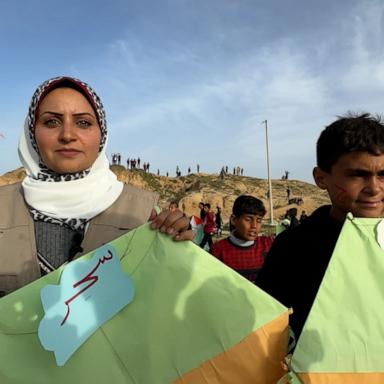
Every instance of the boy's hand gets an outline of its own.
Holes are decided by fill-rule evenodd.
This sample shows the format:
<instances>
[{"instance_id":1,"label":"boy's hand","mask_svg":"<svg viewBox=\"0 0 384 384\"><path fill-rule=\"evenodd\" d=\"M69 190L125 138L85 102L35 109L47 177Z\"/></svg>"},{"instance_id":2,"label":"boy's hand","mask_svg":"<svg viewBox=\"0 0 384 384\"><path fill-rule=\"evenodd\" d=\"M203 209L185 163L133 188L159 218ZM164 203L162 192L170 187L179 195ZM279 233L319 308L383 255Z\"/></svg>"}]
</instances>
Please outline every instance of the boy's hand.
<instances>
[{"instance_id":1,"label":"boy's hand","mask_svg":"<svg viewBox=\"0 0 384 384\"><path fill-rule=\"evenodd\" d=\"M151 225L152 229L157 229L161 232L171 236L174 240L178 241L193 240L195 234L193 230L188 230L189 226L189 218L184 215L182 211L178 210L173 211L165 210L158 214L153 209L150 217Z\"/></svg>"}]
</instances>

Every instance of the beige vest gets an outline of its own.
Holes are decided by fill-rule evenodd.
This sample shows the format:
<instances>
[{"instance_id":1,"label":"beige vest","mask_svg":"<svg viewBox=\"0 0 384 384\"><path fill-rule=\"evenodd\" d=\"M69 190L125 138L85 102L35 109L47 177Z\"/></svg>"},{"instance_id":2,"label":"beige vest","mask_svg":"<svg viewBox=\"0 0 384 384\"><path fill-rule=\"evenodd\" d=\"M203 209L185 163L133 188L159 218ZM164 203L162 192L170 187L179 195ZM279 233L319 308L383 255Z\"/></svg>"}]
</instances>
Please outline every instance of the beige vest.
<instances>
[{"instance_id":1,"label":"beige vest","mask_svg":"<svg viewBox=\"0 0 384 384\"><path fill-rule=\"evenodd\" d=\"M29 283L40 277L40 268L38 264L33 220L24 201L21 183L0 187L0 297ZM157 195L151 192L145 191L129 185L125 185L122 193L112 206L91 220L82 244L83 252L76 257L89 252L135 228L148 221L152 209L157 202Z\"/></svg>"}]
</instances>

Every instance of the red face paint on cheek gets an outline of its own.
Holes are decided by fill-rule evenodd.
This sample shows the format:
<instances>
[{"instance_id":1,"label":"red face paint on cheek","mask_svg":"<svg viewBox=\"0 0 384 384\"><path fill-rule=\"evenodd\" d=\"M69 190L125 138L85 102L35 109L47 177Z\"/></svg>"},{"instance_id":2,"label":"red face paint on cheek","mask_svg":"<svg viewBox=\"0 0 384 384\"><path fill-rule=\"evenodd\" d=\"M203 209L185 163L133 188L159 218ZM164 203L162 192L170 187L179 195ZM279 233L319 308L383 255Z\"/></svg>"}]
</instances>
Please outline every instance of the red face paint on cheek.
<instances>
[{"instance_id":1,"label":"red face paint on cheek","mask_svg":"<svg viewBox=\"0 0 384 384\"><path fill-rule=\"evenodd\" d=\"M337 195L336 196L336 201L341 203L342 202L345 200L345 195L347 191L347 190L340 186L336 184L335 185L335 186L339 191Z\"/></svg>"}]
</instances>

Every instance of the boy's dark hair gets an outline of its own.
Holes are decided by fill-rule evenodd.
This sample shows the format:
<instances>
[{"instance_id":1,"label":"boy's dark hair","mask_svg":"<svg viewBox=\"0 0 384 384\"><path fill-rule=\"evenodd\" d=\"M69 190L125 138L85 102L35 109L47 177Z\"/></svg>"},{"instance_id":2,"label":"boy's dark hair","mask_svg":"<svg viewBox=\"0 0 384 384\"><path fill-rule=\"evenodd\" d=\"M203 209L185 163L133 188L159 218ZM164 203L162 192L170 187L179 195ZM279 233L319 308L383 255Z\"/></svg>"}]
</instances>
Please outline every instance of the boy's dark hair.
<instances>
[{"instance_id":1,"label":"boy's dark hair","mask_svg":"<svg viewBox=\"0 0 384 384\"><path fill-rule=\"evenodd\" d=\"M266 212L263 202L261 200L249 195L240 195L235 201L232 210L232 212L235 217L239 217L243 214L252 214L257 215L264 216Z\"/></svg>"},{"instance_id":2,"label":"boy's dark hair","mask_svg":"<svg viewBox=\"0 0 384 384\"><path fill-rule=\"evenodd\" d=\"M347 115L339 117L337 120L325 128L321 133L317 142L317 166L326 172L330 172L332 167L342 155L354 152L367 152L373 155L379 155L384 153L384 123L381 115L373 116L368 113L359 114L348 113Z\"/></svg>"},{"instance_id":3,"label":"boy's dark hair","mask_svg":"<svg viewBox=\"0 0 384 384\"><path fill-rule=\"evenodd\" d=\"M291 217L295 217L297 214L297 208L290 208L289 211L289 216Z\"/></svg>"},{"instance_id":4,"label":"boy's dark hair","mask_svg":"<svg viewBox=\"0 0 384 384\"><path fill-rule=\"evenodd\" d=\"M176 206L177 209L179 207L179 205L178 201L172 200L169 205L169 206L173 205Z\"/></svg>"},{"instance_id":5,"label":"boy's dark hair","mask_svg":"<svg viewBox=\"0 0 384 384\"><path fill-rule=\"evenodd\" d=\"M204 203L204 207L206 207L210 209L211 207L210 203Z\"/></svg>"}]
</instances>

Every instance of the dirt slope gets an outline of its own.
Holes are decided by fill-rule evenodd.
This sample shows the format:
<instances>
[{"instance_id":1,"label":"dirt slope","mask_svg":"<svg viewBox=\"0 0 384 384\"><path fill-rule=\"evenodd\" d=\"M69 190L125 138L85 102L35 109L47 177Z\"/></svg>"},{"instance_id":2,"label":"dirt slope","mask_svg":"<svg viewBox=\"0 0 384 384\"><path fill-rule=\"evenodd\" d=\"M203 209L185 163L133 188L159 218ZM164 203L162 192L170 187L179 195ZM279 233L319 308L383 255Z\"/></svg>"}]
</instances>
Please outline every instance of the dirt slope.
<instances>
[{"instance_id":1,"label":"dirt slope","mask_svg":"<svg viewBox=\"0 0 384 384\"><path fill-rule=\"evenodd\" d=\"M268 188L267 180L243 176L226 175L222 181L218 174L191 174L187 176L173 177L157 176L151 173L146 173L142 170L133 170L127 171L123 166L112 166L111 168L117 175L118 179L126 183L130 183L143 189L155 191L160 195L160 206L165 209L171 200L179 200L179 207L184 209L188 215L199 215L198 203L201 201L210 203L213 208L217 206L221 207L224 220L228 220L234 200L241 194L251 194L263 200L268 211L269 209L269 202L266 196ZM276 219L283 215L287 209L294 207L298 208L299 216L303 209L309 213L321 205L329 202L326 192L322 191L314 185L297 180L272 180L274 218ZM23 167L0 176L0 186L20 181L26 176ZM286 191L288 186L291 192L291 197L300 197L304 200L302 205L288 204Z\"/></svg>"}]
</instances>

